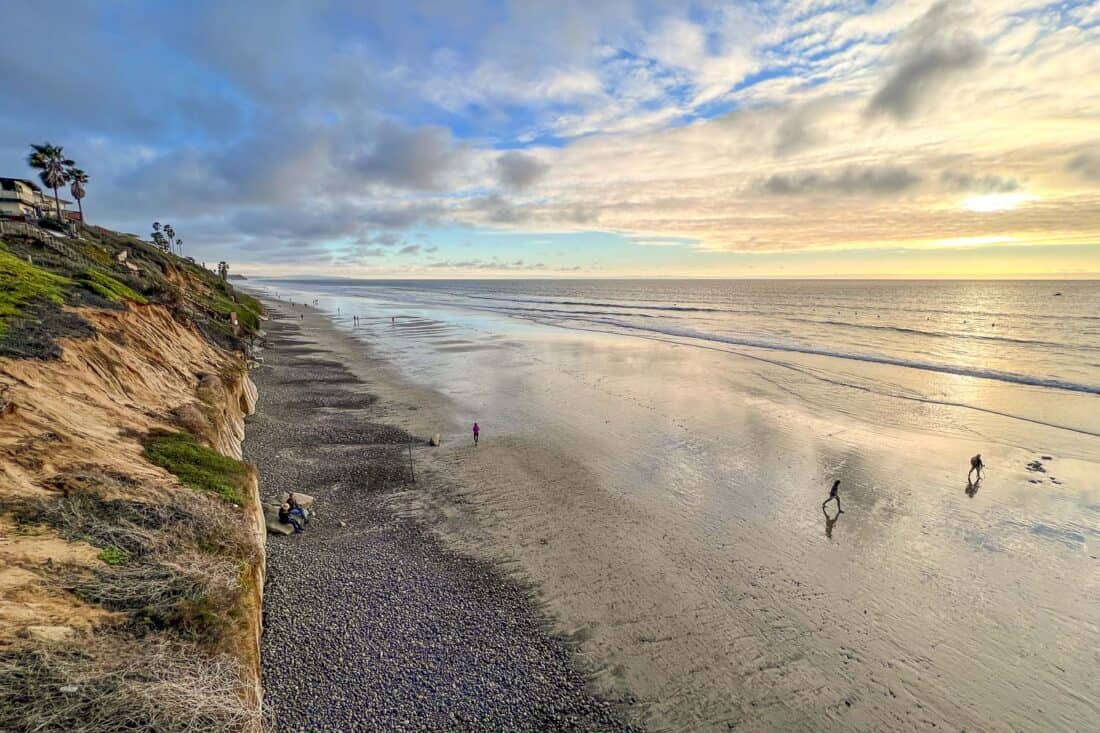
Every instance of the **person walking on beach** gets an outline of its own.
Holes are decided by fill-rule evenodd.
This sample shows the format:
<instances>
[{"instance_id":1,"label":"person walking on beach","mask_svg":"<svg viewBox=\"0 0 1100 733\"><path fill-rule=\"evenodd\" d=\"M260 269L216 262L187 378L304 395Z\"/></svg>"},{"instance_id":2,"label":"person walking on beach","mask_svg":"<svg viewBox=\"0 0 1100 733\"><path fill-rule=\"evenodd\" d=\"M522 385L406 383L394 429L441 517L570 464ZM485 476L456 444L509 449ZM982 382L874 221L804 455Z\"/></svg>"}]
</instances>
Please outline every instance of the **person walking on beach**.
<instances>
[{"instance_id":1,"label":"person walking on beach","mask_svg":"<svg viewBox=\"0 0 1100 733\"><path fill-rule=\"evenodd\" d=\"M476 420L472 427L473 436L475 447L478 445L480 432L480 428Z\"/></svg>"},{"instance_id":2,"label":"person walking on beach","mask_svg":"<svg viewBox=\"0 0 1100 733\"><path fill-rule=\"evenodd\" d=\"M981 482L984 465L980 454L976 454L970 461L971 467L968 473L968 483L971 482L971 477L976 471L977 480Z\"/></svg>"},{"instance_id":3,"label":"person walking on beach","mask_svg":"<svg viewBox=\"0 0 1100 733\"><path fill-rule=\"evenodd\" d=\"M839 498L839 490L840 480L835 480L830 490L829 496L822 505L823 512L827 504L831 501L835 500L838 508L838 514L843 512Z\"/></svg>"}]
</instances>

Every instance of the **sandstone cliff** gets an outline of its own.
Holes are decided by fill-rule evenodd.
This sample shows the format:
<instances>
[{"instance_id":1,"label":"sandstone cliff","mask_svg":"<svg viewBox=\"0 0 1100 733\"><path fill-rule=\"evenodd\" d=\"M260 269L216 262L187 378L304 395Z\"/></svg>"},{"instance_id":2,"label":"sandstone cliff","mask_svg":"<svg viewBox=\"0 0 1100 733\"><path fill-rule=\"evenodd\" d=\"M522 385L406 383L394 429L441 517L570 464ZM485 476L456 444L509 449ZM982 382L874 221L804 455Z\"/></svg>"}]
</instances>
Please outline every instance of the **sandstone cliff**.
<instances>
[{"instance_id":1,"label":"sandstone cliff","mask_svg":"<svg viewBox=\"0 0 1100 733\"><path fill-rule=\"evenodd\" d=\"M193 265L119 235L99 230L69 243L73 253L33 239L0 244L0 387L8 408L0 411L0 697L6 701L0 729L255 730L260 728L259 640L264 566L264 527L255 472L240 461L245 416L252 411L257 393L246 372L243 337L256 330L255 308L243 308L232 289Z\"/></svg>"}]
</instances>

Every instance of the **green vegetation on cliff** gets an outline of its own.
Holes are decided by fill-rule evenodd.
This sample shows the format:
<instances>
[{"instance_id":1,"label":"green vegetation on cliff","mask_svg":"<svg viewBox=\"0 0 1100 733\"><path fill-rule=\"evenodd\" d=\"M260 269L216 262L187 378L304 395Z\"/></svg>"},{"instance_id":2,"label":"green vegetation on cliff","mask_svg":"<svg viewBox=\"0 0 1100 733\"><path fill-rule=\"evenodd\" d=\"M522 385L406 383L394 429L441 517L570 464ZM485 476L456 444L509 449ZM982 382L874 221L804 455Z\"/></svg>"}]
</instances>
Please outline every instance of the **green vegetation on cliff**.
<instances>
[{"instance_id":1,"label":"green vegetation on cliff","mask_svg":"<svg viewBox=\"0 0 1100 733\"><path fill-rule=\"evenodd\" d=\"M0 242L0 338L6 333L8 324L11 320L22 316L27 305L37 299L45 300L58 304L63 303L63 288L72 282L68 279L31 264L10 253L4 245Z\"/></svg>"},{"instance_id":2,"label":"green vegetation on cliff","mask_svg":"<svg viewBox=\"0 0 1100 733\"><path fill-rule=\"evenodd\" d=\"M243 350L244 339L260 333L263 310L258 300L237 291L218 274L193 261L159 249L137 237L97 227L85 227L75 237L61 238L41 233L8 234L0 245L0 356L31 357L50 360L60 355L57 338L89 336L95 332L75 313L62 311L61 305L124 308L131 304L159 304L168 308L179 320L194 323L207 337L226 349ZM11 321L18 319L18 333L12 333Z\"/></svg>"},{"instance_id":3,"label":"green vegetation on cliff","mask_svg":"<svg viewBox=\"0 0 1100 733\"><path fill-rule=\"evenodd\" d=\"M111 276L98 270L90 269L78 276L77 281L85 288L114 303L121 303L125 301L146 304L148 300L128 286Z\"/></svg>"},{"instance_id":4,"label":"green vegetation on cliff","mask_svg":"<svg viewBox=\"0 0 1100 733\"><path fill-rule=\"evenodd\" d=\"M248 490L249 469L247 465L203 445L191 434L184 432L153 431L145 440L143 455L151 462L175 475L186 485L199 490L211 492L238 506L244 505Z\"/></svg>"}]
</instances>

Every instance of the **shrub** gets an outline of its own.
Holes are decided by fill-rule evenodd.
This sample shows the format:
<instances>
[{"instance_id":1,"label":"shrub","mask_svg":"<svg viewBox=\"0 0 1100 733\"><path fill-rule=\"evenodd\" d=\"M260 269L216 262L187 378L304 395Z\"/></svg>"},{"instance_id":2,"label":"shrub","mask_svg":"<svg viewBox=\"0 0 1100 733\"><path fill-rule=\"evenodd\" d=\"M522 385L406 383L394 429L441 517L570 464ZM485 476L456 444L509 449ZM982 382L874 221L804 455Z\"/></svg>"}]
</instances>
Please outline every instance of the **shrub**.
<instances>
[{"instance_id":1,"label":"shrub","mask_svg":"<svg viewBox=\"0 0 1100 733\"><path fill-rule=\"evenodd\" d=\"M154 431L146 438L143 454L148 460L175 475L186 485L199 490L211 492L236 505L244 505L250 470L247 465L200 444L194 436L181 432Z\"/></svg>"},{"instance_id":2,"label":"shrub","mask_svg":"<svg viewBox=\"0 0 1100 733\"><path fill-rule=\"evenodd\" d=\"M129 553L117 547L111 546L102 550L99 555L99 559L105 563L112 566L121 565L129 559Z\"/></svg>"},{"instance_id":3,"label":"shrub","mask_svg":"<svg viewBox=\"0 0 1100 733\"><path fill-rule=\"evenodd\" d=\"M124 301L129 301L144 304L148 302L146 298L138 293L128 286L111 276L99 271L90 269L78 276L77 280L81 286L112 302L118 303Z\"/></svg>"},{"instance_id":4,"label":"shrub","mask_svg":"<svg viewBox=\"0 0 1100 733\"><path fill-rule=\"evenodd\" d=\"M63 287L71 282L66 278L56 275L29 263L10 253L0 243L0 337L7 332L8 323L13 319L21 316L26 305L37 299L44 299L60 305L63 301Z\"/></svg>"}]
</instances>

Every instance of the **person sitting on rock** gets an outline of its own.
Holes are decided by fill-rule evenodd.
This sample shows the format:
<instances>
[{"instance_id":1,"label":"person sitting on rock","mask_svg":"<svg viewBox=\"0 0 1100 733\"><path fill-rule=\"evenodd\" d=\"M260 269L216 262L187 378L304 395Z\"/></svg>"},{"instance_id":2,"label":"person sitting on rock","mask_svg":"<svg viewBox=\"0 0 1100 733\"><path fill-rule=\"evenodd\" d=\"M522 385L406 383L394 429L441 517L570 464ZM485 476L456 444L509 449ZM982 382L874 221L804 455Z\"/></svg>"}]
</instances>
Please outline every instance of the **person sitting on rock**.
<instances>
[{"instance_id":1,"label":"person sitting on rock","mask_svg":"<svg viewBox=\"0 0 1100 733\"><path fill-rule=\"evenodd\" d=\"M301 519L302 523L306 523L308 520L308 515L304 507L301 506L295 498L293 493L288 493L287 502L289 506L289 513L298 517Z\"/></svg>"},{"instance_id":2,"label":"person sitting on rock","mask_svg":"<svg viewBox=\"0 0 1100 733\"><path fill-rule=\"evenodd\" d=\"M295 533L302 533L302 526L297 516L291 514L291 506L287 503L283 503L279 510L278 518L280 523L292 525Z\"/></svg>"}]
</instances>

